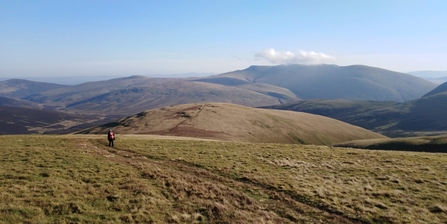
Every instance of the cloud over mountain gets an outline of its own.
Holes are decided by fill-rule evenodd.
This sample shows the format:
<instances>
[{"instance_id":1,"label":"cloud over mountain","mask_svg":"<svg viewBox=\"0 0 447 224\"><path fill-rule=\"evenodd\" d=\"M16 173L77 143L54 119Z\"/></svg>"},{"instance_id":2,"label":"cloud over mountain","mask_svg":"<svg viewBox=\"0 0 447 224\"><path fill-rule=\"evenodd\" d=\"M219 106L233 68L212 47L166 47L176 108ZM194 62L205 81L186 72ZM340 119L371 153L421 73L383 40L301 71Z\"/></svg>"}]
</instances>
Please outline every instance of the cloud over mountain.
<instances>
[{"instance_id":1,"label":"cloud over mountain","mask_svg":"<svg viewBox=\"0 0 447 224\"><path fill-rule=\"evenodd\" d=\"M276 64L290 64L294 63L303 64L317 64L333 62L337 59L332 56L323 53L319 53L312 51L306 51L300 50L297 54L289 51L283 52L279 52L272 48L263 51L255 54L254 57L257 59L263 59L267 60L271 63Z\"/></svg>"}]
</instances>

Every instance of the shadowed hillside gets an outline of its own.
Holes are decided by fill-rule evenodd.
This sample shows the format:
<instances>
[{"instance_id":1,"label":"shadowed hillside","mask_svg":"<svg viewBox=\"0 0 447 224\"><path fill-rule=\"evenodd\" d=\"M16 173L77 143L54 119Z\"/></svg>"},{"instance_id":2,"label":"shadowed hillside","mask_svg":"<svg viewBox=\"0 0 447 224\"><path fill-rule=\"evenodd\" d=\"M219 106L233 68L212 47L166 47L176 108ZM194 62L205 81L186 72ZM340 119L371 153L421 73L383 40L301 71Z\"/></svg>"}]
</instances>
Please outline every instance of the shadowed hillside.
<instances>
[{"instance_id":1,"label":"shadowed hillside","mask_svg":"<svg viewBox=\"0 0 447 224\"><path fill-rule=\"evenodd\" d=\"M380 135L355 126L325 117L303 113L285 111L251 108L237 105L217 103L208 103L204 104L187 104L161 108L147 111L81 132L82 133L106 133L110 127L118 133L129 134L151 134L194 137L224 140L252 142L302 143L307 144L331 144L344 141L358 139L385 138Z\"/></svg>"},{"instance_id":2,"label":"shadowed hillside","mask_svg":"<svg viewBox=\"0 0 447 224\"><path fill-rule=\"evenodd\" d=\"M400 120L392 129L397 130L422 131L447 131L447 92L444 92L424 97L418 100L412 101L405 104L410 106L410 112L403 116Z\"/></svg>"},{"instance_id":3,"label":"shadowed hillside","mask_svg":"<svg viewBox=\"0 0 447 224\"><path fill-rule=\"evenodd\" d=\"M370 101L336 100L303 100L297 102L280 105L269 106L263 108L268 108L286 110L303 112L320 115L332 118L369 129L374 129L381 126L388 125L401 116L401 110L397 110L393 111L389 109L399 105L399 103L386 101Z\"/></svg>"},{"instance_id":4,"label":"shadowed hillside","mask_svg":"<svg viewBox=\"0 0 447 224\"><path fill-rule=\"evenodd\" d=\"M384 139L364 140L358 140L340 143L333 145L340 147L348 147L365 149L386 150L412 151L423 152L440 152L447 153L447 135L442 135L440 136L413 137L403 138Z\"/></svg>"},{"instance_id":5,"label":"shadowed hillside","mask_svg":"<svg viewBox=\"0 0 447 224\"><path fill-rule=\"evenodd\" d=\"M359 65L347 66L325 65L297 65L263 66L252 66L244 70L240 70L197 80L205 82L219 83L225 85L238 85L246 83L263 83L278 86L288 89L298 97L304 99L337 99L360 100L390 101L403 102L419 98L437 86L436 84L417 77L402 73L395 72L383 69Z\"/></svg>"},{"instance_id":6,"label":"shadowed hillside","mask_svg":"<svg viewBox=\"0 0 447 224\"><path fill-rule=\"evenodd\" d=\"M447 92L447 82L446 82L442 84L437 87L423 96L424 97L426 97L438 94L439 93Z\"/></svg>"},{"instance_id":7,"label":"shadowed hillside","mask_svg":"<svg viewBox=\"0 0 447 224\"><path fill-rule=\"evenodd\" d=\"M0 106L0 134L22 134L37 133L41 133L48 130L62 129L66 126L62 125L65 124L73 123L73 120L79 119L79 117L59 112L28 108L10 107Z\"/></svg>"},{"instance_id":8,"label":"shadowed hillside","mask_svg":"<svg viewBox=\"0 0 447 224\"><path fill-rule=\"evenodd\" d=\"M80 130L115 119L117 117L106 117L98 115L70 114L56 111L33 108L20 107L0 106L0 135L9 134L25 134L48 133L69 133Z\"/></svg>"},{"instance_id":9,"label":"shadowed hillside","mask_svg":"<svg viewBox=\"0 0 447 224\"><path fill-rule=\"evenodd\" d=\"M283 105L271 106L267 108L305 112L326 116L384 134L391 137L419 135L418 132L447 132L447 92L442 92L437 94L426 96L420 99L411 101L404 103L382 102L360 101L321 100L307 100Z\"/></svg>"}]
</instances>

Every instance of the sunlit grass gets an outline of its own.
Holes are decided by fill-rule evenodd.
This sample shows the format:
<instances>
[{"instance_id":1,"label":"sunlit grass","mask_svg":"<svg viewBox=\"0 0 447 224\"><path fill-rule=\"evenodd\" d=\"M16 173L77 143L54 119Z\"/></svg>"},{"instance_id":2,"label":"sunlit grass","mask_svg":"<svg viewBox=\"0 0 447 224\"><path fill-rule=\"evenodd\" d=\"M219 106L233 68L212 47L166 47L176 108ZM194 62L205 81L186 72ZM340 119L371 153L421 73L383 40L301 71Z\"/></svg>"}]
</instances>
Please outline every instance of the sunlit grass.
<instances>
[{"instance_id":1,"label":"sunlit grass","mask_svg":"<svg viewBox=\"0 0 447 224\"><path fill-rule=\"evenodd\" d=\"M227 177L249 181L261 186L267 186L294 196L299 200L327 208L331 211L338 211L350 217L369 222L440 222L447 219L446 207L447 203L447 195L445 191L447 187L447 154L376 151L336 148L321 146L293 145L281 144L251 144L220 142L186 142L170 143L172 147L164 147L167 141L148 141L132 139L126 139L121 143L122 147L154 158L184 161Z\"/></svg>"},{"instance_id":2,"label":"sunlit grass","mask_svg":"<svg viewBox=\"0 0 447 224\"><path fill-rule=\"evenodd\" d=\"M147 222L201 223L216 222L237 223L322 222L327 223L342 222L391 223L441 223L447 220L447 154L360 150L304 145L278 144L257 144L211 141L176 140L156 140L143 137L118 136L115 149L106 147L107 142L104 136L54 136L22 135L18 136L0 136L0 222L11 223L29 222L34 223L63 222Z\"/></svg>"},{"instance_id":3,"label":"sunlit grass","mask_svg":"<svg viewBox=\"0 0 447 224\"><path fill-rule=\"evenodd\" d=\"M124 218L139 206L145 206L145 213L136 216L136 220L143 221L149 221L163 214L159 209L151 209L170 204L168 200L155 197L149 201L147 197L155 191L147 180L141 178L139 173L125 165L110 161L106 158L88 153L92 146L87 143L88 139L78 138L27 136L1 137L3 146L1 150L0 163L0 220L9 223L29 222L34 223L44 223L64 220L68 222L81 222L94 221L98 222L117 221ZM169 212L166 206L165 215Z\"/></svg>"}]
</instances>

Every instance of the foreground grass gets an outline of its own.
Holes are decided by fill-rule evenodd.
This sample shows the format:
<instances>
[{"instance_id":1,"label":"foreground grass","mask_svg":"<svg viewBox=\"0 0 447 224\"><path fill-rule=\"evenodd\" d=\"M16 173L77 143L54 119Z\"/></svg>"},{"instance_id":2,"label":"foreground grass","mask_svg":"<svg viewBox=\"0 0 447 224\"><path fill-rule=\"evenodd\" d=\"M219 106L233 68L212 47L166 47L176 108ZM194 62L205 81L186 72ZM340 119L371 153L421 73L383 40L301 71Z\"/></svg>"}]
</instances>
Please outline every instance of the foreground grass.
<instances>
[{"instance_id":1,"label":"foreground grass","mask_svg":"<svg viewBox=\"0 0 447 224\"><path fill-rule=\"evenodd\" d=\"M12 223L27 222L37 223L60 222L139 222L206 223L210 222L237 223L283 223L292 222L315 223L418 223L441 223L447 221L447 154L404 152L368 151L320 146L273 144L259 144L182 140L150 140L143 137L119 136L115 149L107 148L105 139L95 136L1 136L2 147L0 151L0 222Z\"/></svg>"}]
</instances>

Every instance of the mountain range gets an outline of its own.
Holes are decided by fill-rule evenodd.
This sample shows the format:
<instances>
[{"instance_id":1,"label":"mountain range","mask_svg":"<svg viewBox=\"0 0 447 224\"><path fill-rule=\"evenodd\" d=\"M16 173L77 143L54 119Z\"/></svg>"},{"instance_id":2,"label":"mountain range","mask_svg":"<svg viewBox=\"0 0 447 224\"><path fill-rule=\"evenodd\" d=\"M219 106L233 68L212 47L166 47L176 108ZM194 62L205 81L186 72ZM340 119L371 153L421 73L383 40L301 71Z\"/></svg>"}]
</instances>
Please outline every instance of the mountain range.
<instances>
[{"instance_id":1,"label":"mountain range","mask_svg":"<svg viewBox=\"0 0 447 224\"><path fill-rule=\"evenodd\" d=\"M89 82L76 85L63 85L14 79L0 82L0 97L9 102L7 106L13 106L22 107L43 111L52 110L69 115L84 116L95 116L105 122L110 118L130 116L146 110L182 104L212 102L232 103L252 107L273 107L280 109L290 109L292 105L297 105L327 102L340 109L328 112L321 108L317 111L292 108L292 110L302 111L324 115L372 130L379 131L403 128L414 130L420 129L443 129L442 124L435 128L418 126L418 119L409 116L408 110L427 106L424 102L435 105L442 97L428 97L429 92L436 91L437 84L410 75L372 67L358 65L348 66L324 65L281 65L279 66L252 66L246 69L206 77L192 78L153 78L141 76L133 76L102 81ZM369 116L376 119L365 119ZM348 104L352 106L343 107Z\"/></svg>"}]
</instances>

